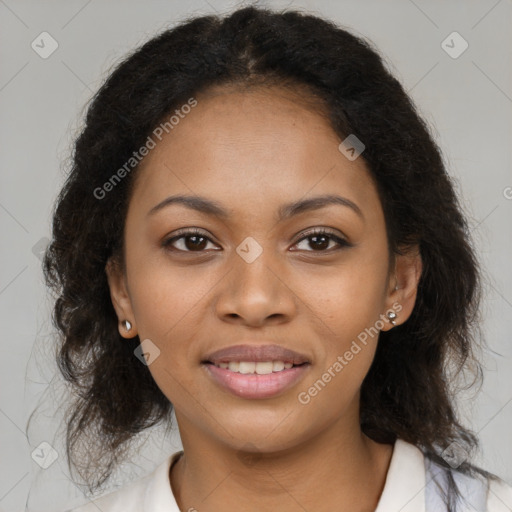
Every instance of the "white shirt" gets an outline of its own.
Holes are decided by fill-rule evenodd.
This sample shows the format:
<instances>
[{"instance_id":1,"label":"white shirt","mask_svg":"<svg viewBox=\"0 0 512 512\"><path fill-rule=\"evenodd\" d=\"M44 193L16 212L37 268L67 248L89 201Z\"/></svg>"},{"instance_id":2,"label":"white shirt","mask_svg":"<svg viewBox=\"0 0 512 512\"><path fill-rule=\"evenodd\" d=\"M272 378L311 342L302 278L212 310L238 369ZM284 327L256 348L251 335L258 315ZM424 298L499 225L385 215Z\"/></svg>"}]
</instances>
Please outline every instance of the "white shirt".
<instances>
[{"instance_id":1,"label":"white shirt","mask_svg":"<svg viewBox=\"0 0 512 512\"><path fill-rule=\"evenodd\" d=\"M383 491L375 512L441 512L428 508L426 492L427 478L424 455L417 447L398 438L395 443ZM100 497L86 505L68 512L139 512L180 512L171 488L169 477L170 466L178 459L182 452L177 451L164 460L152 473L115 491ZM504 483L491 481L487 495L485 512L512 512L512 488ZM476 508L470 507L471 512Z\"/></svg>"}]
</instances>

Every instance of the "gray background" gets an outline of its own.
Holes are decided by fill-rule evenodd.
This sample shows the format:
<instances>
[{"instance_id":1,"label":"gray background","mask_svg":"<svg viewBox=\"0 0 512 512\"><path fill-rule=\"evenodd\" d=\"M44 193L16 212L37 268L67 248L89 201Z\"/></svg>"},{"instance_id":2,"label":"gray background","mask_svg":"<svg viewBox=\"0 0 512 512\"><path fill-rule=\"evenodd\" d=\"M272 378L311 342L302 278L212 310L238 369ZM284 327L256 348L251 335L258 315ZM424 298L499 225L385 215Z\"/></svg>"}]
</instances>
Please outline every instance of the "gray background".
<instances>
[{"instance_id":1,"label":"gray background","mask_svg":"<svg viewBox=\"0 0 512 512\"><path fill-rule=\"evenodd\" d=\"M58 422L63 390L53 364L52 328L49 321L51 303L43 285L38 250L50 236L51 209L68 163L71 144L79 128L84 105L99 86L111 67L127 52L160 31L193 14L224 12L241 3L199 0L185 5L176 1L26 1L0 0L0 104L1 120L0 223L1 231L0 300L2 333L0 383L0 511L32 510L62 510L65 505L86 501L80 489L69 481ZM512 110L511 0L473 1L427 1L423 0L267 2L269 6L299 8L324 15L375 42L430 124L463 199L486 276L482 326L489 347L484 351L485 381L479 394L466 394L461 402L461 415L481 438L482 452L476 462L512 483L512 345L510 341L512 309L512 234L511 114ZM157 429L141 440L145 449L109 483L113 487L145 474L179 446L179 439L164 440ZM31 43L45 30L58 42L58 49L45 60L32 49ZM440 44L456 30L470 45L457 59L449 56ZM60 456L49 468L43 470L30 455L46 450L42 442L49 442ZM39 402L37 420L26 434L27 417ZM447 43L459 50L461 42Z\"/></svg>"}]
</instances>

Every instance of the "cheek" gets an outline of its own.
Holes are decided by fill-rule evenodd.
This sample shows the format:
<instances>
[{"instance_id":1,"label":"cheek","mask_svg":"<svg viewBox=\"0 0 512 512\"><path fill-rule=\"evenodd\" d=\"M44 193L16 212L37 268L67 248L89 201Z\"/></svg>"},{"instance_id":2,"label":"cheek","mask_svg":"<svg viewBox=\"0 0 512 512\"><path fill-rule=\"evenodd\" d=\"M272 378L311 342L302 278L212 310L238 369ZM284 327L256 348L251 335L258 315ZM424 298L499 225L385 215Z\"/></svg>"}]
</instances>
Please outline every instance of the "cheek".
<instances>
[{"instance_id":1,"label":"cheek","mask_svg":"<svg viewBox=\"0 0 512 512\"><path fill-rule=\"evenodd\" d=\"M319 358L307 383L309 389L302 389L306 394L305 401L314 399L319 407L336 401L341 406L340 401L349 400L358 390L371 365L377 345L379 332L384 325L382 317L387 279L387 259L377 257L378 252L355 252L341 265L331 269L323 275L317 272L313 279L303 278L301 287L297 287L305 303L310 325L314 326L316 337L321 346L317 353ZM321 398L315 399L318 394Z\"/></svg>"},{"instance_id":2,"label":"cheek","mask_svg":"<svg viewBox=\"0 0 512 512\"><path fill-rule=\"evenodd\" d=\"M131 301L138 329L142 336L160 341L167 346L172 345L172 340L184 340L194 337L194 331L199 326L198 317L218 279L217 274L206 266L196 265L189 266L172 264L162 253L148 257L134 252L131 264L131 273L129 278ZM180 348L173 345L173 350Z\"/></svg>"},{"instance_id":3,"label":"cheek","mask_svg":"<svg viewBox=\"0 0 512 512\"><path fill-rule=\"evenodd\" d=\"M323 328L328 339L341 350L346 342L355 337L366 328L373 326L380 317L385 303L387 279L387 259L377 256L378 252L363 251L358 248L347 255L341 264L312 271L303 271L294 284L294 290L308 307L312 321L318 320L318 325Z\"/></svg>"},{"instance_id":4,"label":"cheek","mask_svg":"<svg viewBox=\"0 0 512 512\"><path fill-rule=\"evenodd\" d=\"M136 258L137 254L132 253L132 260L129 267L129 285L132 309L137 325L137 331L142 344L150 342L147 346L158 355L149 365L149 369L159 387L167 394L167 390L180 385L173 379L183 380L180 374L184 365L179 363L189 358L189 352L200 323L197 317L198 304L205 293L206 283L192 279L185 271L150 259Z\"/></svg>"},{"instance_id":5,"label":"cheek","mask_svg":"<svg viewBox=\"0 0 512 512\"><path fill-rule=\"evenodd\" d=\"M163 269L155 265L138 267L138 279L133 280L133 296L132 303L141 342L148 339L153 343L158 356L149 364L148 368L155 382L171 403L178 409L187 411L194 398L201 395L201 389L195 389L196 379L191 373L190 363L195 359L196 340L201 338L201 320L204 316L201 299L213 285L199 280L193 279L177 269Z\"/></svg>"},{"instance_id":6,"label":"cheek","mask_svg":"<svg viewBox=\"0 0 512 512\"><path fill-rule=\"evenodd\" d=\"M297 394L298 403L304 406L310 415L324 418L327 421L345 414L358 399L360 387L369 370L375 355L381 325L376 325L375 316L378 320L378 301L371 301L368 296L363 300L350 296L338 297L337 301L322 299L323 307L316 315L320 319L317 337L322 346L317 351L318 359L311 369L311 374ZM349 293L350 289L346 287L343 293Z\"/></svg>"}]
</instances>

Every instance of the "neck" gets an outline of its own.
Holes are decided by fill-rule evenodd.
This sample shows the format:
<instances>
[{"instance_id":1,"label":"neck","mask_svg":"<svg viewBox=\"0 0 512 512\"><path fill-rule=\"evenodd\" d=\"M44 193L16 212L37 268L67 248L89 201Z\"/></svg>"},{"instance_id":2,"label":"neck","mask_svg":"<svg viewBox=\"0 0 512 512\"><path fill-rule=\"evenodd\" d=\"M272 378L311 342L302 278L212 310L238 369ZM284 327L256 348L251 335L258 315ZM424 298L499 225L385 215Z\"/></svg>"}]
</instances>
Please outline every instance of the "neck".
<instances>
[{"instance_id":1,"label":"neck","mask_svg":"<svg viewBox=\"0 0 512 512\"><path fill-rule=\"evenodd\" d=\"M181 510L197 509L202 512L219 511L257 511L273 509L278 502L280 512L312 510L365 511L375 510L383 488L392 453L392 446L375 443L362 433L357 422L357 428L348 428L340 422L316 436L292 448L262 453L244 443L241 448L233 448L210 437L198 435L193 426L177 414L183 443L184 454L174 466L170 476L171 484L177 502Z\"/></svg>"}]
</instances>

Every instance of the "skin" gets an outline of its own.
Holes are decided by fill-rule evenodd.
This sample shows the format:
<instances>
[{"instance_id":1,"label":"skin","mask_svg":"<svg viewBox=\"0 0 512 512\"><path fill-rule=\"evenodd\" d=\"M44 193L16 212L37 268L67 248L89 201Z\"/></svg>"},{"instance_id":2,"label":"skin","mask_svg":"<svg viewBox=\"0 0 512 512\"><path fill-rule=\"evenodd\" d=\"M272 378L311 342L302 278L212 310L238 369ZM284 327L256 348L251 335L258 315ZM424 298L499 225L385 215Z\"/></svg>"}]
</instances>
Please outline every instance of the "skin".
<instances>
[{"instance_id":1,"label":"skin","mask_svg":"<svg viewBox=\"0 0 512 512\"><path fill-rule=\"evenodd\" d=\"M422 263L417 249L389 261L384 215L377 191L362 157L350 162L338 149L341 140L315 105L278 87L242 89L219 87L197 96L198 104L146 157L138 173L125 222L125 269L110 260L106 269L121 336L152 340L161 353L148 367L158 386L174 405L185 453L170 471L170 484L181 510L216 511L270 511L278 502L280 511L372 511L376 507L383 488L393 446L376 443L361 432L359 421L360 387L374 357L377 335L307 404L301 404L296 395L307 390L346 351L361 332L372 325L397 302L401 307L396 324L405 322L413 310ZM210 351L241 343L277 343L307 355L312 363L303 380L282 395L258 401L233 396L214 384L200 363ZM324 194L337 194L358 204L364 219L347 206L330 205L277 222L277 210L285 203ZM200 195L216 201L231 213L225 220L174 203L149 216L148 211L171 194ZM323 227L353 244L342 248L331 238L321 249L303 234L315 227ZM179 239L166 248L161 245L180 228L198 227L207 238L198 251L190 239ZM254 237L264 252L249 264L235 250L247 236ZM128 334L121 322L127 318L133 326ZM381 330L394 328L387 320Z\"/></svg>"}]
</instances>

